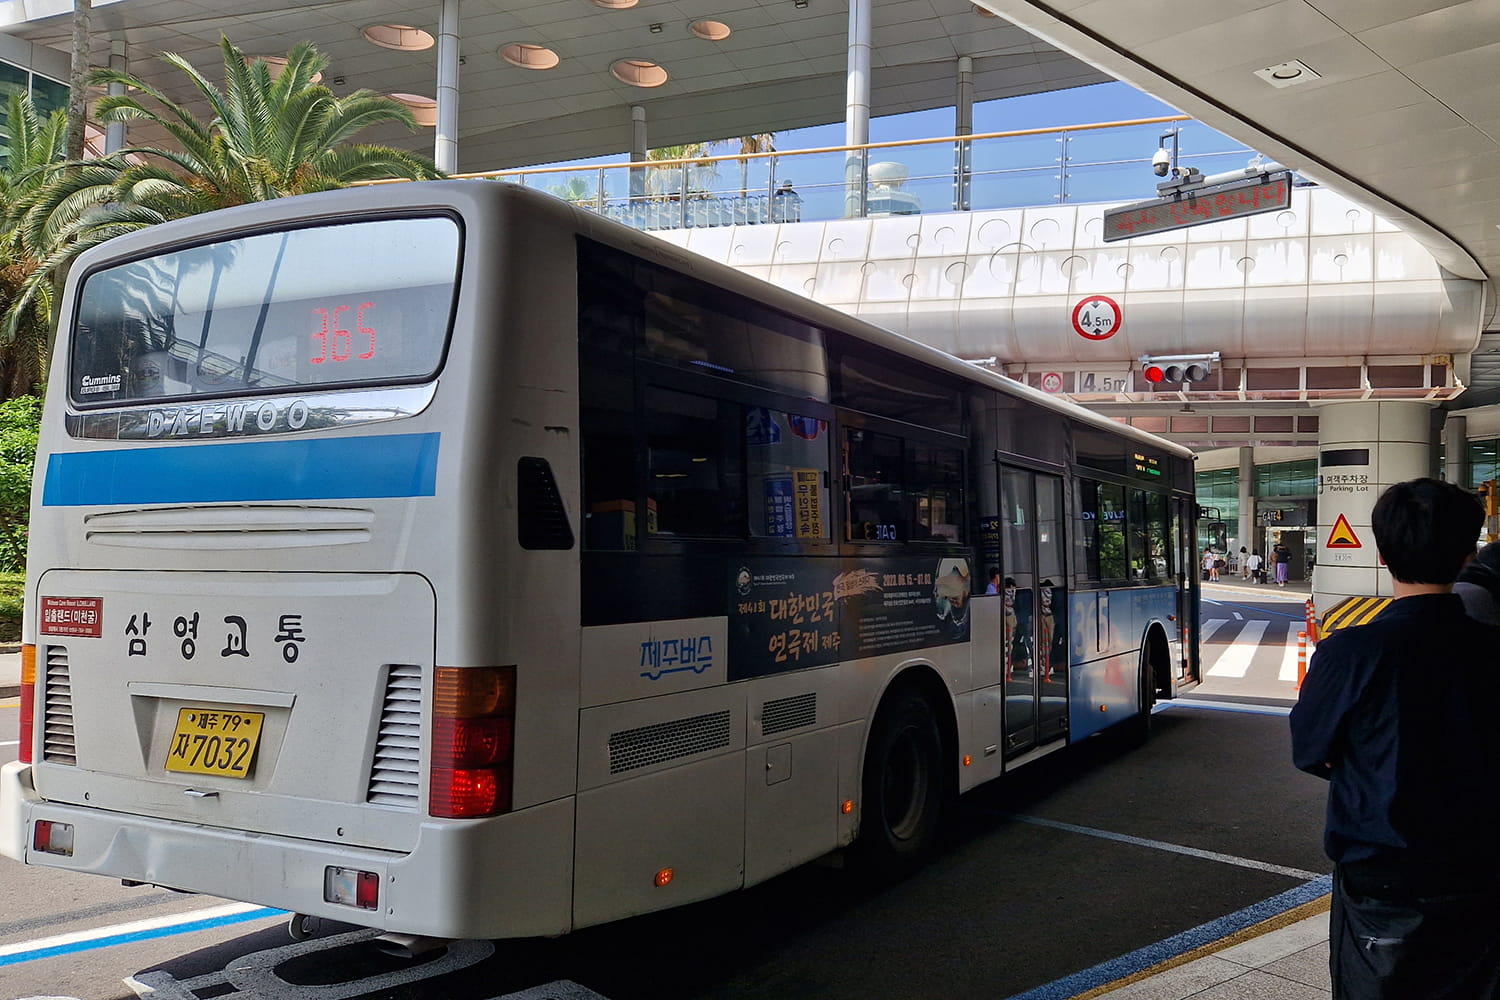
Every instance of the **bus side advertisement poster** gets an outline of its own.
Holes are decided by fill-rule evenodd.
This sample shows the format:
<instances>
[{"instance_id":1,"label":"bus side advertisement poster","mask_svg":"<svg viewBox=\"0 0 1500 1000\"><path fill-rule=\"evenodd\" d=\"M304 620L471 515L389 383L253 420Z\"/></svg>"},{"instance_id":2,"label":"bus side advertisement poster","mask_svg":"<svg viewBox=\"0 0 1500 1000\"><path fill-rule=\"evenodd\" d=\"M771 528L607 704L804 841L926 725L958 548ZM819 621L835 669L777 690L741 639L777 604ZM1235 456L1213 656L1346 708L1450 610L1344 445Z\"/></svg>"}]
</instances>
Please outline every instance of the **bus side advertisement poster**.
<instances>
[{"instance_id":1,"label":"bus side advertisement poster","mask_svg":"<svg viewBox=\"0 0 1500 1000\"><path fill-rule=\"evenodd\" d=\"M730 578L728 679L735 680L828 664L845 659L874 656L967 641L971 573L967 558L934 556L883 558L856 561L788 558L753 559L735 567Z\"/></svg>"}]
</instances>

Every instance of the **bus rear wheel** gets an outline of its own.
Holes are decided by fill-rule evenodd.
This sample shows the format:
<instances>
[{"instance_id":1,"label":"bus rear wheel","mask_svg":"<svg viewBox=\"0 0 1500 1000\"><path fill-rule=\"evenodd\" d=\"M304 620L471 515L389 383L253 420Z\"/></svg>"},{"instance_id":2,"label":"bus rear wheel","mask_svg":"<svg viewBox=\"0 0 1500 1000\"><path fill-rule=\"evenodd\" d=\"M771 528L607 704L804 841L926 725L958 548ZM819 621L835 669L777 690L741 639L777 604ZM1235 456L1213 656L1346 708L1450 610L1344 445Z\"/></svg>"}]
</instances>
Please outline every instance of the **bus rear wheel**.
<instances>
[{"instance_id":1,"label":"bus rear wheel","mask_svg":"<svg viewBox=\"0 0 1500 1000\"><path fill-rule=\"evenodd\" d=\"M856 847L864 867L877 874L900 874L918 861L933 846L943 821L948 786L943 772L942 736L931 703L914 689L896 693L877 713L866 751L862 785L861 833Z\"/></svg>"}]
</instances>

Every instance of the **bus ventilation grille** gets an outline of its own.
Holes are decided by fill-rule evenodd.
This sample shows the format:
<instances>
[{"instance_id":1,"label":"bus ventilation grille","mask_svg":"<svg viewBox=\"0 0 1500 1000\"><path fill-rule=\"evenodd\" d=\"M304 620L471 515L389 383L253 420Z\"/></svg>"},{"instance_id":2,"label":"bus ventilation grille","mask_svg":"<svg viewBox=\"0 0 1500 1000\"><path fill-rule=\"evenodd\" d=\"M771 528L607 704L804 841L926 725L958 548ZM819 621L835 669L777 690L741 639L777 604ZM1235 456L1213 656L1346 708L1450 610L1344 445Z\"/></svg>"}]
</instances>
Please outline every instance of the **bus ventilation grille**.
<instances>
[{"instance_id":1,"label":"bus ventilation grille","mask_svg":"<svg viewBox=\"0 0 1500 1000\"><path fill-rule=\"evenodd\" d=\"M762 706L761 719L761 733L768 736L816 724L817 719L817 696L815 692L809 692L801 695L768 701Z\"/></svg>"},{"instance_id":2,"label":"bus ventilation grille","mask_svg":"<svg viewBox=\"0 0 1500 1000\"><path fill-rule=\"evenodd\" d=\"M610 773L616 774L730 746L730 714L727 710L618 732L609 737Z\"/></svg>"},{"instance_id":3,"label":"bus ventilation grille","mask_svg":"<svg viewBox=\"0 0 1500 1000\"><path fill-rule=\"evenodd\" d=\"M46 649L46 657L43 759L49 762L77 766L75 731L68 653L67 647L50 645Z\"/></svg>"},{"instance_id":4,"label":"bus ventilation grille","mask_svg":"<svg viewBox=\"0 0 1500 1000\"><path fill-rule=\"evenodd\" d=\"M421 777L420 765L421 743L422 679L421 667L413 665L398 664L390 666L376 749L372 764L367 802L414 809L419 805Z\"/></svg>"}]
</instances>

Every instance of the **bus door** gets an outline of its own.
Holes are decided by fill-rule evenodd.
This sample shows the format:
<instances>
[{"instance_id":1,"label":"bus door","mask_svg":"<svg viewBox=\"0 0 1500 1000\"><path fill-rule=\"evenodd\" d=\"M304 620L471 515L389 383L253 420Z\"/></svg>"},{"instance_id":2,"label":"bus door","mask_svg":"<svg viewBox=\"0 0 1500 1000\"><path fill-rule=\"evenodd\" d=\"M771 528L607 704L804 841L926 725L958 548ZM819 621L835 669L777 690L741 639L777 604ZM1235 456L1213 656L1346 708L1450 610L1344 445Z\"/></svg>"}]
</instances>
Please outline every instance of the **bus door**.
<instances>
[{"instance_id":1,"label":"bus door","mask_svg":"<svg viewBox=\"0 0 1500 1000\"><path fill-rule=\"evenodd\" d=\"M1068 729L1068 637L1062 480L1058 476L1002 465L998 470L1002 529L1001 568L1004 617L1002 654L1005 700L1004 719L1007 760L1065 736Z\"/></svg>"},{"instance_id":2,"label":"bus door","mask_svg":"<svg viewBox=\"0 0 1500 1000\"><path fill-rule=\"evenodd\" d=\"M1176 607L1179 626L1177 672L1173 687L1199 680L1198 644L1195 640L1199 629L1199 568L1194 517L1196 504L1187 498L1173 497L1171 501L1172 532L1175 550L1174 570L1177 583Z\"/></svg>"}]
</instances>

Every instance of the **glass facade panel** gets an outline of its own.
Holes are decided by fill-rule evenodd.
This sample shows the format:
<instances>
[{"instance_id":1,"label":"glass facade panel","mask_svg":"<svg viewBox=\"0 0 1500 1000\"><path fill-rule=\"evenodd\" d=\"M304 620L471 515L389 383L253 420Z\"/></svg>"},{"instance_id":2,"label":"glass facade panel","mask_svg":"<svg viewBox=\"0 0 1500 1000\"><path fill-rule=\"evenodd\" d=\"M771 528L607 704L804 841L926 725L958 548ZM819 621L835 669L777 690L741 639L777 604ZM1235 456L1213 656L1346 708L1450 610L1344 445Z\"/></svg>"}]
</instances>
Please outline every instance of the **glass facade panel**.
<instances>
[{"instance_id":1,"label":"glass facade panel","mask_svg":"<svg viewBox=\"0 0 1500 1000\"><path fill-rule=\"evenodd\" d=\"M1500 439L1467 441L1467 454L1469 470L1469 478L1468 485L1472 488L1476 488L1486 480L1500 478Z\"/></svg>"},{"instance_id":2,"label":"glass facade panel","mask_svg":"<svg viewBox=\"0 0 1500 1000\"><path fill-rule=\"evenodd\" d=\"M0 123L7 116L10 98L15 94L26 92L30 88L38 112L44 117L56 109L66 109L68 93L67 85L30 73L24 68L0 61ZM9 142L9 129L6 123L0 130L0 164L8 154Z\"/></svg>"},{"instance_id":3,"label":"glass facade panel","mask_svg":"<svg viewBox=\"0 0 1500 1000\"><path fill-rule=\"evenodd\" d=\"M1202 550L1211 543L1218 544L1219 533L1212 531L1210 525L1217 522L1224 523L1224 535L1237 533L1240 510L1238 469L1232 468L1197 472L1195 478L1198 504L1209 512L1198 520L1197 552L1201 554Z\"/></svg>"},{"instance_id":4,"label":"glass facade panel","mask_svg":"<svg viewBox=\"0 0 1500 1000\"><path fill-rule=\"evenodd\" d=\"M45 116L56 110L66 110L69 91L68 85L33 74L31 87L35 106L39 114Z\"/></svg>"},{"instance_id":5,"label":"glass facade panel","mask_svg":"<svg viewBox=\"0 0 1500 1000\"><path fill-rule=\"evenodd\" d=\"M1316 494L1317 480L1317 462L1315 458L1297 461L1256 466L1255 493L1257 497L1296 496L1312 496Z\"/></svg>"}]
</instances>

